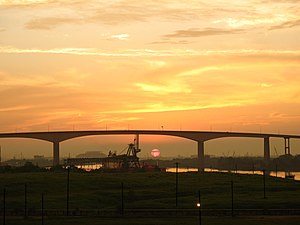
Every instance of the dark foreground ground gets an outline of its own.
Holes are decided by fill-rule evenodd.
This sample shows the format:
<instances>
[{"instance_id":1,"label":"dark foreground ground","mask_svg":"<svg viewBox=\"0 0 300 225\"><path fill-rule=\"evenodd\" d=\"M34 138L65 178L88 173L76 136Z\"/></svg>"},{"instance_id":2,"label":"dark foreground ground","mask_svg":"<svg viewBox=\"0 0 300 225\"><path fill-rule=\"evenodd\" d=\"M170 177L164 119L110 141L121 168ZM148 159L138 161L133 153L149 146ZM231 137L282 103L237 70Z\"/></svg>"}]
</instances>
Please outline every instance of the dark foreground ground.
<instances>
[{"instance_id":1,"label":"dark foreground ground","mask_svg":"<svg viewBox=\"0 0 300 225\"><path fill-rule=\"evenodd\" d=\"M69 198L67 198L67 171L58 172L18 173L0 173L0 224L4 224L3 218L4 194L5 189L5 208L6 212L5 225L34 225L38 224L51 225L127 225L165 225L182 224L187 225L200 224L196 206L199 191L201 192L202 218L202 225L212 224L217 225L235 224L250 225L300 225L300 182L297 181L258 175L242 175L226 173L184 173L178 174L177 200L177 209L188 213L173 214L176 209L176 174L172 173L87 173L71 171L69 178ZM42 204L41 197L43 193L43 209L45 213L43 224L41 214ZM23 219L25 207L29 216L27 220ZM250 211L250 214L238 214L239 210ZM227 209L226 213L207 213ZM115 212L100 215L92 212ZM231 209L233 205L235 217L231 218ZM69 217L66 216L67 205L69 209ZM140 210L147 213L134 213ZM149 214L150 210L159 212ZM123 207L125 216L121 216ZM168 210L174 211L168 214Z\"/></svg>"},{"instance_id":2,"label":"dark foreground ground","mask_svg":"<svg viewBox=\"0 0 300 225\"><path fill-rule=\"evenodd\" d=\"M199 217L179 218L114 218L92 218L80 217L76 218L44 218L44 225L199 225ZM294 217L263 216L255 217L237 217L233 218L229 217L202 217L202 225L300 225L300 216ZM5 225L38 225L42 224L41 218L30 218L26 220L22 218L8 218Z\"/></svg>"}]
</instances>

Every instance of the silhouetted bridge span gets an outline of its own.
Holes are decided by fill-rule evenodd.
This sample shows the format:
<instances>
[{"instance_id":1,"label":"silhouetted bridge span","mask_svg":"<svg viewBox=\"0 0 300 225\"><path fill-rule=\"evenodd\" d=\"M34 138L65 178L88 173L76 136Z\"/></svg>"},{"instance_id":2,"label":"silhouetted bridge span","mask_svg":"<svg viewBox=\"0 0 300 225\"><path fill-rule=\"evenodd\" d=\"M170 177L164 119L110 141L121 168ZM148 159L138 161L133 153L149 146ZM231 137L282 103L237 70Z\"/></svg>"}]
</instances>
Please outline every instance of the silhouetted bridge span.
<instances>
[{"instance_id":1,"label":"silhouetted bridge span","mask_svg":"<svg viewBox=\"0 0 300 225\"><path fill-rule=\"evenodd\" d=\"M6 133L0 133L0 138L29 138L42 140L54 143L53 144L53 165L59 165L60 160L59 153L60 142L79 137L87 136L104 135L159 135L174 136L192 140L197 142L198 156L199 161L198 168L202 170L204 169L204 145L205 141L219 138L232 137L260 138L264 140L264 158L266 166L270 160L270 138L284 138L285 144L285 154L290 154L290 139L294 138L296 139L300 139L300 135L277 134L255 133L227 132L218 132L196 131L186 131L164 130L97 130L95 131L64 131L42 132Z\"/></svg>"}]
</instances>

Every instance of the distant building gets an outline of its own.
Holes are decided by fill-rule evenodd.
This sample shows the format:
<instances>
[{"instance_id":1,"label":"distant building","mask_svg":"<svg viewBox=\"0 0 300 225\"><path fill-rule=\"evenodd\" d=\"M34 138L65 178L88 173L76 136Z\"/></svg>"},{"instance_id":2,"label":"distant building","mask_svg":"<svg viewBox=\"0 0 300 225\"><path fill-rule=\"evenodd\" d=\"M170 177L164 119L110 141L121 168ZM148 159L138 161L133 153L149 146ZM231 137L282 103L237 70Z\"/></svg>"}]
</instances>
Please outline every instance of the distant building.
<instances>
[{"instance_id":1,"label":"distant building","mask_svg":"<svg viewBox=\"0 0 300 225\"><path fill-rule=\"evenodd\" d=\"M38 160L45 159L44 155L34 155L34 160Z\"/></svg>"}]
</instances>

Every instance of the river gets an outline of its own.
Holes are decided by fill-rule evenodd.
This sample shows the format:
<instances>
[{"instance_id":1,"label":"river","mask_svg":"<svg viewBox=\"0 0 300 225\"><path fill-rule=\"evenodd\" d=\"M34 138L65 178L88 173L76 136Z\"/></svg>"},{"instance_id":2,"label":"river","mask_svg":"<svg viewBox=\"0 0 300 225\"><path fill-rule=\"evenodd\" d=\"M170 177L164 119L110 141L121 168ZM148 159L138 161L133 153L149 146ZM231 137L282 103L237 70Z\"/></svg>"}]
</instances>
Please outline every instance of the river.
<instances>
[{"instance_id":1,"label":"river","mask_svg":"<svg viewBox=\"0 0 300 225\"><path fill-rule=\"evenodd\" d=\"M263 175L263 171L246 171L239 170L235 171L231 171L232 173L245 174L252 174ZM285 178L285 172L283 171L276 171L278 172L272 171L270 174L270 176ZM182 173L183 172L198 172L198 169L196 168L178 168L178 172ZM206 168L203 170L206 172L219 172L226 173L230 171L226 170L222 170ZM296 180L300 180L300 172L291 172L289 173L295 176L294 179ZM176 168L166 168L166 172L176 172Z\"/></svg>"},{"instance_id":2,"label":"river","mask_svg":"<svg viewBox=\"0 0 300 225\"><path fill-rule=\"evenodd\" d=\"M103 166L100 164L97 164L93 165L89 165L77 166L87 171L96 170L94 169L99 169ZM258 170L250 171L236 170L238 171L233 170L235 171L231 171L232 173L245 174L252 174L263 175L263 171L256 171ZM276 171L278 172L273 171L270 173L270 177L271 176L282 178L285 178L285 172L283 171ZM198 169L196 168L178 168L178 172L182 173L185 172L198 172ZM204 171L207 172L216 172L227 173L230 171L226 170L222 170L207 168L205 168ZM294 175L294 180L300 180L300 172L290 172L290 174ZM174 167L169 167L171 168L166 168L166 172L176 172L176 168Z\"/></svg>"}]
</instances>

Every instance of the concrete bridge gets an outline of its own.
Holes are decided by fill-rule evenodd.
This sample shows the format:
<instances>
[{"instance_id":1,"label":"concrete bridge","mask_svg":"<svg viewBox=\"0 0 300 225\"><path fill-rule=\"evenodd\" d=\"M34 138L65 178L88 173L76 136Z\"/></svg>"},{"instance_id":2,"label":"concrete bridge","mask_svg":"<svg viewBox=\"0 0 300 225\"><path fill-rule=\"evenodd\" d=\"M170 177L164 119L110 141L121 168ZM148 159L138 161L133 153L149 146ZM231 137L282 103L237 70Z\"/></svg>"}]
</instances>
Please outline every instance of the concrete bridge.
<instances>
[{"instance_id":1,"label":"concrete bridge","mask_svg":"<svg viewBox=\"0 0 300 225\"><path fill-rule=\"evenodd\" d=\"M229 132L217 132L195 131L182 131L160 130L102 130L98 131L67 131L45 132L4 133L0 133L0 138L29 138L42 140L54 143L53 144L53 166L59 165L60 160L59 153L59 148L60 142L78 137L100 135L159 135L174 136L196 141L198 145L198 167L200 170L204 170L204 142L210 140L219 138L232 137L260 138L264 140L264 157L266 168L270 160L270 138L274 137L279 138L283 138L285 142L285 154L290 154L290 138L300 139L300 135L275 134L251 133Z\"/></svg>"}]
</instances>

